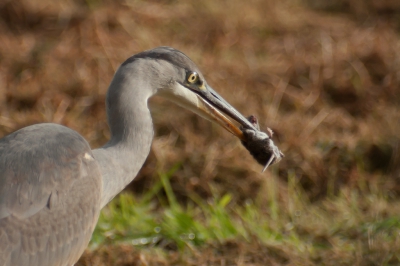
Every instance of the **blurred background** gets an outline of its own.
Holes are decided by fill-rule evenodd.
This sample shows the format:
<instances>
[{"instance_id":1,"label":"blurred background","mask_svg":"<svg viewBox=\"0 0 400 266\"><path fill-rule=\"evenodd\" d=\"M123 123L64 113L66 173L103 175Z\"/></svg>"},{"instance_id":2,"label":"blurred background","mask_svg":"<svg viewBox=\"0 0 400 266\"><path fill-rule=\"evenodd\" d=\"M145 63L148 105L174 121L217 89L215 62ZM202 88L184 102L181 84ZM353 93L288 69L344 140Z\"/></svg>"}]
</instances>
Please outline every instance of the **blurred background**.
<instances>
[{"instance_id":1,"label":"blurred background","mask_svg":"<svg viewBox=\"0 0 400 266\"><path fill-rule=\"evenodd\" d=\"M150 99L155 135L151 152L141 172L126 190L139 198L158 184L160 173L170 173L168 179L177 202L183 206L193 204L193 195L208 203L218 196L229 195L228 213L253 201L264 217L261 223L274 224L270 229L281 234L281 241L269 242L255 235L244 240L240 237L207 241L197 249L161 248L164 255L155 255L147 249L133 247L125 243L107 250L98 246L87 251L80 263L84 265L195 265L288 265L335 265L398 265L400 222L400 42L400 0L280 0L218 1L60 0L1 0L0 5L0 137L25 126L42 122L61 123L81 133L94 148L103 145L109 137L104 105L106 91L115 71L124 60L135 53L162 45L171 46L184 52L200 67L209 84L244 115L256 114L262 128L270 127L275 133L274 140L287 157L262 175L261 169L236 138L217 126L160 98ZM358 218L350 222L345 216L334 231L316 224L308 224L314 218L336 214L340 217L349 205L349 216L356 214ZM290 209L293 193L302 195L298 201L303 211L318 208L303 220L294 220ZM292 239L289 232L295 232L298 242L307 243L306 247L295 249L284 248ZM159 211L159 200L168 196L162 188L155 197L153 212ZM272 202L270 194L281 211L274 219L272 210L264 207ZM287 231L288 223L296 229ZM323 251L315 251L318 246L324 246ZM244 253L242 261L235 257Z\"/></svg>"}]
</instances>

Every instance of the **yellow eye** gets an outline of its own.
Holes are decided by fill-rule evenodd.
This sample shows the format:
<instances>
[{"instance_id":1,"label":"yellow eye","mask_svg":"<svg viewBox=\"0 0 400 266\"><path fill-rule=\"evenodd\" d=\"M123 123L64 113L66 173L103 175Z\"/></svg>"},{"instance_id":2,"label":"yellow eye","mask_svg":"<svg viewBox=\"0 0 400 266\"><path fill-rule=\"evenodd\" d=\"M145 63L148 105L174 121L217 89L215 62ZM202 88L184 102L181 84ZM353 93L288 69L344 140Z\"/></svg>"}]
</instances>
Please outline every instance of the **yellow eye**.
<instances>
[{"instance_id":1,"label":"yellow eye","mask_svg":"<svg viewBox=\"0 0 400 266\"><path fill-rule=\"evenodd\" d=\"M192 84L196 83L198 81L199 77L197 73L195 72L191 72L187 77L187 81Z\"/></svg>"}]
</instances>

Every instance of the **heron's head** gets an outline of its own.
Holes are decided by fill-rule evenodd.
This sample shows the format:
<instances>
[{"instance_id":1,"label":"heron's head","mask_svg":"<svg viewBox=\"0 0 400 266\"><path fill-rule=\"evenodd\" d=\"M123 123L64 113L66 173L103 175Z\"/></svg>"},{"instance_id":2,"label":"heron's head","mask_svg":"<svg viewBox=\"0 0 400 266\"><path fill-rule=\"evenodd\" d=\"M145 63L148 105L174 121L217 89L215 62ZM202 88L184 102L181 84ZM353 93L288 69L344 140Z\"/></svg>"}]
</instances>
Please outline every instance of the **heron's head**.
<instances>
[{"instance_id":1,"label":"heron's head","mask_svg":"<svg viewBox=\"0 0 400 266\"><path fill-rule=\"evenodd\" d=\"M135 71L140 71L141 77L146 76L146 80L151 84L148 86L154 90L151 94L155 94L160 95L186 108L207 119L217 123L239 138L243 140L243 133L235 123L230 120L231 119L237 122L240 126L250 129L255 129L253 125L242 115L209 86L201 72L191 59L181 52L175 49L168 47L159 47L154 49L142 52L131 57L122 64L122 67L128 65Z\"/></svg>"}]
</instances>

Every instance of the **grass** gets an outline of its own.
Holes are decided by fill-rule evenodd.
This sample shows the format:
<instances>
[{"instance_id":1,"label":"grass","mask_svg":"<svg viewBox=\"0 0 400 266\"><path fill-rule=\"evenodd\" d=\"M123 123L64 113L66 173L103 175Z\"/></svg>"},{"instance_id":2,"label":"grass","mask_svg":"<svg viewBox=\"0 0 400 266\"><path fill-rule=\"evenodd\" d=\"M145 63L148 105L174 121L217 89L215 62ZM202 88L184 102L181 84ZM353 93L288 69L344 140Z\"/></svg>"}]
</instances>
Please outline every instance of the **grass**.
<instances>
[{"instance_id":1,"label":"grass","mask_svg":"<svg viewBox=\"0 0 400 266\"><path fill-rule=\"evenodd\" d=\"M259 251L266 255L254 263L254 257L243 256L242 265L266 265L272 263L295 265L398 265L400 261L400 202L392 201L384 195L343 188L337 195L333 195L317 203L310 203L305 193L296 183L294 176L289 177L286 196L279 196L271 191L279 191L278 182L272 177L265 183L265 197L260 196L253 201L248 199L244 204L233 203L232 194L216 195L211 200L205 201L196 195L192 195L189 203L185 204L179 203L176 199L169 180L176 168L167 173L160 173L158 182L151 191L139 198L129 193L121 194L103 210L91 242L92 253L87 253L81 260L82 265L91 265L91 256L101 256L107 246L133 247L132 253L136 253L145 258L146 263L136 265L157 265L161 263L165 265L193 265L193 259L204 249L210 249L212 254L206 265L220 265L222 261L226 260L226 256L221 256L219 249L231 243L243 243L238 253L229 259L238 264L239 254L249 252L257 242ZM110 255L104 265L129 265L129 259L123 259L124 263L118 264L122 254L113 251L114 256ZM178 254L179 259L171 264L171 254ZM165 193L165 197L158 196L159 189Z\"/></svg>"},{"instance_id":2,"label":"grass","mask_svg":"<svg viewBox=\"0 0 400 266\"><path fill-rule=\"evenodd\" d=\"M92 245L95 247L108 241L116 241L129 242L136 246L154 244L161 242L181 249L188 245L198 246L210 240L218 240L222 241L230 238L234 238L245 233L244 229L238 226L230 217L227 206L231 200L231 196L227 194L220 198L214 198L213 202L205 203L196 196L192 196L194 201L190 204L184 207L177 202L169 181L171 174L160 174L160 182L156 185L154 189L147 193L139 200L129 193L122 194L116 200L112 201L102 213L97 227L92 240ZM154 203L155 198L160 189L163 189L166 195L166 200L161 200L161 207L157 207ZM106 237L111 235L111 239Z\"/></svg>"}]
</instances>

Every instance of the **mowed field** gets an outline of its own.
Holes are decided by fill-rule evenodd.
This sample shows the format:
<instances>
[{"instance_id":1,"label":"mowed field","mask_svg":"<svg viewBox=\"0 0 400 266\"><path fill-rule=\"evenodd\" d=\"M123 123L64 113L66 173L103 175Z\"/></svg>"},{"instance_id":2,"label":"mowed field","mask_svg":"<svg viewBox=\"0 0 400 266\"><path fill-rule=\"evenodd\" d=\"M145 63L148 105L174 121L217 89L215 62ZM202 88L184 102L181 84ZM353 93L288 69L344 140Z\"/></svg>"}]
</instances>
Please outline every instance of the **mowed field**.
<instances>
[{"instance_id":1,"label":"mowed field","mask_svg":"<svg viewBox=\"0 0 400 266\"><path fill-rule=\"evenodd\" d=\"M317 0L182 1L21 0L0 2L0 137L28 125L44 122L63 124L81 133L94 148L101 147L109 138L104 104L106 91L116 69L128 57L138 52L160 46L171 46L184 52L199 66L211 86L244 115L256 114L262 128L270 127L275 133L274 140L287 157L261 175L261 169L236 138L221 128L163 99L155 97L150 101L155 131L155 137L150 154L142 170L129 187L104 210L91 243L78 265L366 265L400 265L400 4L397 0L369 1L347 0L326 2Z\"/></svg>"}]
</instances>

